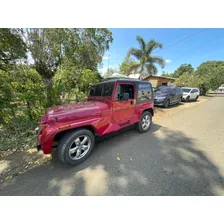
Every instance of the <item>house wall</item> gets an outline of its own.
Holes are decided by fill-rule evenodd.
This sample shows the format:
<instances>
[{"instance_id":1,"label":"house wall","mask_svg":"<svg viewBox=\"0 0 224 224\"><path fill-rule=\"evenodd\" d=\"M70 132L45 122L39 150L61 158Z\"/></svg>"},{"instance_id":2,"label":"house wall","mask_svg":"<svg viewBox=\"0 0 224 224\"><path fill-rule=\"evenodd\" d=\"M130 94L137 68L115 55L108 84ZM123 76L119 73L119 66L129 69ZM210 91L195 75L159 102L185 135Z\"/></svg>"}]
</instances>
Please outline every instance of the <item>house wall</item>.
<instances>
[{"instance_id":1,"label":"house wall","mask_svg":"<svg viewBox=\"0 0 224 224\"><path fill-rule=\"evenodd\" d=\"M171 81L170 79L162 78L153 77L149 77L145 79L145 81L149 81L152 85L153 87L157 87L161 85L163 84L161 83L167 83L167 85L169 85Z\"/></svg>"}]
</instances>

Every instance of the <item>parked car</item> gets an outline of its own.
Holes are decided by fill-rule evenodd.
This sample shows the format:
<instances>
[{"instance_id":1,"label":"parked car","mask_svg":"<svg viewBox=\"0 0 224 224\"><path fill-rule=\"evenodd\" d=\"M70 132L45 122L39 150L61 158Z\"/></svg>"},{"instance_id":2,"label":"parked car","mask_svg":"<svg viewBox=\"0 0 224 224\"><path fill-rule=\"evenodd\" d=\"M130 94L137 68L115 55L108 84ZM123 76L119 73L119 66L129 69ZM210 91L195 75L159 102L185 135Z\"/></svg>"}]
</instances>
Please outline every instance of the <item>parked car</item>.
<instances>
[{"instance_id":1,"label":"parked car","mask_svg":"<svg viewBox=\"0 0 224 224\"><path fill-rule=\"evenodd\" d=\"M183 93L182 101L186 101L187 102L191 100L197 101L199 97L200 93L199 89L197 88L186 87L182 87Z\"/></svg>"},{"instance_id":2,"label":"parked car","mask_svg":"<svg viewBox=\"0 0 224 224\"><path fill-rule=\"evenodd\" d=\"M170 106L171 105L178 104L180 103L182 99L183 93L182 89L180 87L168 86L161 86L155 90L154 97L154 105L162 106L166 108Z\"/></svg>"},{"instance_id":3,"label":"parked car","mask_svg":"<svg viewBox=\"0 0 224 224\"><path fill-rule=\"evenodd\" d=\"M152 123L152 117L154 114L153 93L152 86L149 82L130 79L118 80L120 79L107 81L94 85L90 90L87 102L65 105L54 107L47 109L45 114L41 117L40 126L35 130L38 134L38 150L42 150L46 154L52 153L52 146L53 142L58 142L56 153L58 157L63 163L75 165L80 163L89 157L94 147L95 141L95 136L102 136L134 124L139 132L146 132L149 130Z\"/></svg>"}]
</instances>

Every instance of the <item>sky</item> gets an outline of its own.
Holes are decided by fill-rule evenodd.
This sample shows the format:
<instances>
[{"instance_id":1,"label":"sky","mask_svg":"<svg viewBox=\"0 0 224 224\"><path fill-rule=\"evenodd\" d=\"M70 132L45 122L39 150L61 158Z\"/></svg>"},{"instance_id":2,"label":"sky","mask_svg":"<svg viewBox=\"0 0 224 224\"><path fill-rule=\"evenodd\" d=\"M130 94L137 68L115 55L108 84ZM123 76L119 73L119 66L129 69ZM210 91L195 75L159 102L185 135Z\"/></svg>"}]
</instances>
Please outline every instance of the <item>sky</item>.
<instances>
[{"instance_id":1,"label":"sky","mask_svg":"<svg viewBox=\"0 0 224 224\"><path fill-rule=\"evenodd\" d=\"M124 59L127 54L128 50L133 47L139 48L138 42L136 40L136 36L138 35L144 38L145 42L154 39L162 43L164 48L160 49L157 49L152 52L152 55L159 56L163 57L166 61L165 69L162 69L157 66L158 70L158 75L161 75L163 71L167 73L173 72L182 64L186 63L190 63L195 69L202 63L209 60L224 60L224 29L207 29L203 28L195 29L197 28L192 29L158 28L159 29L151 28L146 29L134 28L130 29L120 28L115 29L109 29L113 35L113 42L110 46L109 52L106 52L103 59L103 65L100 69L100 72L104 73L108 68L108 57L109 59L109 68L118 68Z\"/></svg>"}]
</instances>

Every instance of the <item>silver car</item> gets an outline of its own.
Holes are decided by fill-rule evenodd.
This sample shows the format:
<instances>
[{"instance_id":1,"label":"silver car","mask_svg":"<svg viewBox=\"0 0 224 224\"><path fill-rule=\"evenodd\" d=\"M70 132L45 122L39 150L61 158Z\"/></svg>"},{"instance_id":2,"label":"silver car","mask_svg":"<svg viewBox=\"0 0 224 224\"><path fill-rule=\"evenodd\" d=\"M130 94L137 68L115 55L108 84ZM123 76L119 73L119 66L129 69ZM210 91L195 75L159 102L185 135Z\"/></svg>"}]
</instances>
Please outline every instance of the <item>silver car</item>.
<instances>
[{"instance_id":1,"label":"silver car","mask_svg":"<svg viewBox=\"0 0 224 224\"><path fill-rule=\"evenodd\" d=\"M183 93L182 101L186 101L187 102L193 100L193 101L197 101L199 97L200 93L200 90L198 88L186 87L182 87Z\"/></svg>"}]
</instances>

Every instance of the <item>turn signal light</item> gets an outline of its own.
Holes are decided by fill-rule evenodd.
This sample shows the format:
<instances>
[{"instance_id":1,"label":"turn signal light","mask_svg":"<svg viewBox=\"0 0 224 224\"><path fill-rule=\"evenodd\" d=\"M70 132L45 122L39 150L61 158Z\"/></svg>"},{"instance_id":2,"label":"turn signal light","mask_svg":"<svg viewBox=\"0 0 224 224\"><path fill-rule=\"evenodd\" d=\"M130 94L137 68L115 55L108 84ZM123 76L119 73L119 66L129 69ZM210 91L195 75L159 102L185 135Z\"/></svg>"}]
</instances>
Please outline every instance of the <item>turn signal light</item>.
<instances>
[{"instance_id":1,"label":"turn signal light","mask_svg":"<svg viewBox=\"0 0 224 224\"><path fill-rule=\"evenodd\" d=\"M59 129L61 129L65 128L70 127L70 124L67 125L59 126Z\"/></svg>"}]
</instances>

